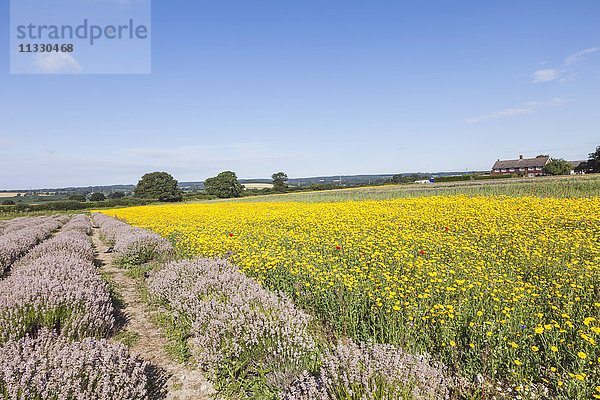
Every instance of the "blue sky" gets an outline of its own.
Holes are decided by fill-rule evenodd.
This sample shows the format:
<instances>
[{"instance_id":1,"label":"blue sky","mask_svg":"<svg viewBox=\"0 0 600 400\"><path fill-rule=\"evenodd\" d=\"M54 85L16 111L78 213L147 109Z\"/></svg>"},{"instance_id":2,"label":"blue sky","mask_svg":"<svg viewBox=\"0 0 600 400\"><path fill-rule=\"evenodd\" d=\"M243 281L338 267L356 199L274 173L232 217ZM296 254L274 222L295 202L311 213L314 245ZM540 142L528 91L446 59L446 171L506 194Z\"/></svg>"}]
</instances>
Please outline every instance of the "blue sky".
<instances>
[{"instance_id":1,"label":"blue sky","mask_svg":"<svg viewBox=\"0 0 600 400\"><path fill-rule=\"evenodd\" d=\"M545 154L570 160L583 159L600 144L600 1L377 1L191 1L171 0L152 3L152 74L146 75L10 75L9 8L5 2L0 10L0 33L7 39L0 42L0 133L0 189L135 183L145 172L165 170L181 181L202 180L224 170L234 170L242 178L265 177L282 170L292 177L341 174L386 173L480 170L489 169L496 159ZM93 0L118 2L126 8L127 0Z\"/></svg>"}]
</instances>

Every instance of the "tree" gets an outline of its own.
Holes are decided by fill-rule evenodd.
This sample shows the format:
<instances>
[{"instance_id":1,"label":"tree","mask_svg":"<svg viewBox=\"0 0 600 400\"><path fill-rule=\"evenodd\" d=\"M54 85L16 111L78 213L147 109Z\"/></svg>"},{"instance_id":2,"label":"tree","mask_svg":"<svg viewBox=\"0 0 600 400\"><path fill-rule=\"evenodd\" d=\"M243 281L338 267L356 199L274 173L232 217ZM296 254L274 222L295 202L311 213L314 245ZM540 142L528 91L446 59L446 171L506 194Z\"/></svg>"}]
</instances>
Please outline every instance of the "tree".
<instances>
[{"instance_id":1,"label":"tree","mask_svg":"<svg viewBox=\"0 0 600 400\"><path fill-rule=\"evenodd\" d=\"M68 199L72 201L74 201L85 202L86 200L85 196L80 194L72 194L74 195L70 195Z\"/></svg>"},{"instance_id":2,"label":"tree","mask_svg":"<svg viewBox=\"0 0 600 400\"><path fill-rule=\"evenodd\" d=\"M108 196L109 199L119 199L125 197L125 193L121 191L117 191L110 193Z\"/></svg>"},{"instance_id":3,"label":"tree","mask_svg":"<svg viewBox=\"0 0 600 400\"><path fill-rule=\"evenodd\" d=\"M231 171L223 171L215 177L209 178L203 183L207 194L215 195L220 198L227 198L240 197L244 188L238 181L235 173Z\"/></svg>"},{"instance_id":4,"label":"tree","mask_svg":"<svg viewBox=\"0 0 600 400\"><path fill-rule=\"evenodd\" d=\"M567 162L563 159L554 159L544 166L543 169L544 174L551 175L560 175L569 173L573 169L572 165Z\"/></svg>"},{"instance_id":5,"label":"tree","mask_svg":"<svg viewBox=\"0 0 600 400\"><path fill-rule=\"evenodd\" d=\"M15 205L15 202L12 200L4 200L2 203L2 205Z\"/></svg>"},{"instance_id":6,"label":"tree","mask_svg":"<svg viewBox=\"0 0 600 400\"><path fill-rule=\"evenodd\" d=\"M397 184L402 183L403 181L403 175L401 174L396 174L392 177L391 181L392 183Z\"/></svg>"},{"instance_id":7,"label":"tree","mask_svg":"<svg viewBox=\"0 0 600 400\"><path fill-rule=\"evenodd\" d=\"M153 199L166 202L181 201L183 197L181 190L177 186L178 182L169 174L165 172L154 172L143 175L134 190L134 196L140 198L149 199Z\"/></svg>"},{"instance_id":8,"label":"tree","mask_svg":"<svg viewBox=\"0 0 600 400\"><path fill-rule=\"evenodd\" d=\"M104 194L99 192L95 192L90 195L90 201L104 201L106 198Z\"/></svg>"},{"instance_id":9,"label":"tree","mask_svg":"<svg viewBox=\"0 0 600 400\"><path fill-rule=\"evenodd\" d=\"M287 183L288 178L286 174L283 172L277 172L272 175L273 183L273 190L277 192L286 192L289 188L288 184Z\"/></svg>"},{"instance_id":10,"label":"tree","mask_svg":"<svg viewBox=\"0 0 600 400\"><path fill-rule=\"evenodd\" d=\"M598 146L594 153L589 153L589 159L578 166L575 170L577 172L585 172L589 173L600 172L600 146Z\"/></svg>"},{"instance_id":11,"label":"tree","mask_svg":"<svg viewBox=\"0 0 600 400\"><path fill-rule=\"evenodd\" d=\"M413 183L419 180L421 180L430 179L430 175L420 174L411 174L405 176L401 174L397 174L392 177L391 182L395 184L406 183Z\"/></svg>"}]
</instances>

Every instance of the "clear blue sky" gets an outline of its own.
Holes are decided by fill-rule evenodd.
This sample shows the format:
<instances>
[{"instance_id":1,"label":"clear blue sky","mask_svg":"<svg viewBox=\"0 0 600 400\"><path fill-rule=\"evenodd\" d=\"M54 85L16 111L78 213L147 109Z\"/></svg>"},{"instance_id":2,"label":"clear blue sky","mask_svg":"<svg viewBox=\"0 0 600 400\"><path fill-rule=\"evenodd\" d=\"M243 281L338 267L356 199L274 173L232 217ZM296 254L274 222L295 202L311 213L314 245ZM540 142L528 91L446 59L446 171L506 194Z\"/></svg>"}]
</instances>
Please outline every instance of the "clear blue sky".
<instances>
[{"instance_id":1,"label":"clear blue sky","mask_svg":"<svg viewBox=\"0 0 600 400\"><path fill-rule=\"evenodd\" d=\"M571 160L584 159L600 142L600 1L578 1L314 1L169 1L152 2L152 73L148 75L9 75L9 7L5 1L0 11L0 62L5 70L0 75L0 189L135 183L144 172L168 171L181 181L202 180L224 170L234 170L241 178L266 177L280 170L292 177L338 174L389 173L489 169L496 159L546 154Z\"/></svg>"}]
</instances>

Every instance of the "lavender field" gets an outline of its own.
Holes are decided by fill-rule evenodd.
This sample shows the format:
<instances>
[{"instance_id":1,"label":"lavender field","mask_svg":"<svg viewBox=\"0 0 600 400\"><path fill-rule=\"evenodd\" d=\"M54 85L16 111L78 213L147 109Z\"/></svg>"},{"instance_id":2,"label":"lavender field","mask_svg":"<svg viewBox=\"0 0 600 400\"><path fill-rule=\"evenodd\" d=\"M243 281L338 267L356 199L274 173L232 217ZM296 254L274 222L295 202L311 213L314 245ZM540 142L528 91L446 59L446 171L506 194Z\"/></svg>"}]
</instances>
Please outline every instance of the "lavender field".
<instances>
[{"instance_id":1,"label":"lavender field","mask_svg":"<svg viewBox=\"0 0 600 400\"><path fill-rule=\"evenodd\" d=\"M4 277L0 281L0 399L147 399L148 380L145 362L129 354L125 347L107 340L115 321L113 307L107 284L98 273L93 261L93 249L88 235L91 229L89 218L83 215L71 217L57 217L23 218L3 223L0 235L0 247ZM59 230L52 238L45 240L55 230Z\"/></svg>"}]
</instances>

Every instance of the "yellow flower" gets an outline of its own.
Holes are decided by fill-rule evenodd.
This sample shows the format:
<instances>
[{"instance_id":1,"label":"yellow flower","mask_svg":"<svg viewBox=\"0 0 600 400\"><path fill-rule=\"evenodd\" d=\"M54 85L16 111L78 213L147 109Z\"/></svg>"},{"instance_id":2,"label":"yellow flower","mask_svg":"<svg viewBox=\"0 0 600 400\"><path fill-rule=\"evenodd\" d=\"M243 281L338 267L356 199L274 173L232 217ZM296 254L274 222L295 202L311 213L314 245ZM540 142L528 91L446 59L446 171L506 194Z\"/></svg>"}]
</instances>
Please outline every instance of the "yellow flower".
<instances>
[{"instance_id":1,"label":"yellow flower","mask_svg":"<svg viewBox=\"0 0 600 400\"><path fill-rule=\"evenodd\" d=\"M522 363L517 359L514 360L514 361L516 365L521 365Z\"/></svg>"},{"instance_id":2,"label":"yellow flower","mask_svg":"<svg viewBox=\"0 0 600 400\"><path fill-rule=\"evenodd\" d=\"M596 239L600 222L600 197L566 199L553 197L553 189L543 199L514 186L516 198L492 186L486 189L492 194L479 196L446 195L442 190L434 196L404 197L398 189L348 191L336 195L357 201L338 201L326 193L279 195L251 201L233 201L142 206L102 211L136 226L153 230L174 243L176 250L187 257L213 257L226 259L259 284L291 294L299 304L322 304L325 310L342 310L332 317L331 325L362 324L349 317L370 309L373 319L365 318L374 337L390 332L393 340L403 338L412 327L427 339L434 339L440 324L449 337L455 338L465 320L472 340L466 343L472 349L484 346L493 354L500 354L509 345L517 351L522 344L533 352L540 352L535 335L552 337L550 343L562 343L560 353L556 345L551 347L552 365L563 365L579 351L600 342L600 324L596 318L600 303L593 296L600 278L600 245ZM595 346L581 363L593 362L589 370L600 366ZM502 370L514 367L509 358L502 358ZM414 325L399 325L399 321L411 321Z\"/></svg>"},{"instance_id":3,"label":"yellow flower","mask_svg":"<svg viewBox=\"0 0 600 400\"><path fill-rule=\"evenodd\" d=\"M578 352L578 356L582 359L583 359L587 358L587 354L583 352Z\"/></svg>"},{"instance_id":4,"label":"yellow flower","mask_svg":"<svg viewBox=\"0 0 600 400\"><path fill-rule=\"evenodd\" d=\"M450 342L450 345L454 347L455 345L456 347L456 344L452 339Z\"/></svg>"}]
</instances>

